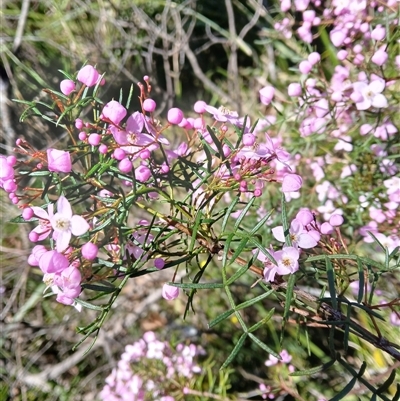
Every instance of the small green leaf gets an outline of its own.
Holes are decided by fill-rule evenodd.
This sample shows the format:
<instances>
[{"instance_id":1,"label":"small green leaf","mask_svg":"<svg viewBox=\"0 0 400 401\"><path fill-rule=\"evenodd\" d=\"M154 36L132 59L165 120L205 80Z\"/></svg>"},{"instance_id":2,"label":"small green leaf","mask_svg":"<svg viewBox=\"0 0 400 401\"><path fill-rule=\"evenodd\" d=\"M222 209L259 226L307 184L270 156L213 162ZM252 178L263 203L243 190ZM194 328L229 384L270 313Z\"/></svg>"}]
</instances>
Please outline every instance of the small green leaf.
<instances>
[{"instance_id":1,"label":"small green leaf","mask_svg":"<svg viewBox=\"0 0 400 401\"><path fill-rule=\"evenodd\" d=\"M338 394L329 400L330 401L338 401L343 399L345 395L347 395L352 389L357 381L357 377L354 377Z\"/></svg>"},{"instance_id":2,"label":"small green leaf","mask_svg":"<svg viewBox=\"0 0 400 401\"><path fill-rule=\"evenodd\" d=\"M245 340L246 340L247 334L248 333L243 333L236 344L232 351L221 367L220 370L222 370L224 369L231 363L238 353L243 345Z\"/></svg>"},{"instance_id":3,"label":"small green leaf","mask_svg":"<svg viewBox=\"0 0 400 401\"><path fill-rule=\"evenodd\" d=\"M274 351L263 342L257 337L254 334L250 333L248 335L253 341L255 343L261 348L265 351L277 358L279 360L281 360L281 358L279 354Z\"/></svg>"},{"instance_id":4,"label":"small green leaf","mask_svg":"<svg viewBox=\"0 0 400 401\"><path fill-rule=\"evenodd\" d=\"M331 299L332 306L336 311L337 309L336 289L335 287L335 274L334 272L332 263L329 258L325 258L326 267L327 271L328 286Z\"/></svg>"},{"instance_id":5,"label":"small green leaf","mask_svg":"<svg viewBox=\"0 0 400 401\"><path fill-rule=\"evenodd\" d=\"M208 327L211 328L215 326L219 323L228 318L234 313L234 309L231 309L223 313L216 318L209 322Z\"/></svg>"},{"instance_id":6,"label":"small green leaf","mask_svg":"<svg viewBox=\"0 0 400 401\"><path fill-rule=\"evenodd\" d=\"M329 368L337 361L333 359L327 363L324 364L313 368L297 371L290 373L290 376L310 376L316 373L327 370Z\"/></svg>"}]
</instances>

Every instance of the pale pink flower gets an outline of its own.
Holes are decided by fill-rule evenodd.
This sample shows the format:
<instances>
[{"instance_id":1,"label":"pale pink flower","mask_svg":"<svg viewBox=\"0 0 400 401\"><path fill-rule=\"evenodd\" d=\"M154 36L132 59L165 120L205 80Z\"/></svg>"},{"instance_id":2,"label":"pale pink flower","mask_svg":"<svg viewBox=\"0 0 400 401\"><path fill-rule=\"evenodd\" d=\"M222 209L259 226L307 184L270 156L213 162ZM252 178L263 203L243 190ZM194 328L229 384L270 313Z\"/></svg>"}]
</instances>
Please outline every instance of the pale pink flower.
<instances>
[{"instance_id":1,"label":"pale pink flower","mask_svg":"<svg viewBox=\"0 0 400 401\"><path fill-rule=\"evenodd\" d=\"M354 93L352 94L352 98L356 99L356 108L359 110L366 110L371 107L380 108L384 108L388 107L388 103L386 98L382 93L385 88L385 81L381 79L377 79L367 84L366 82L362 82L358 81L353 84Z\"/></svg>"},{"instance_id":2,"label":"pale pink flower","mask_svg":"<svg viewBox=\"0 0 400 401\"><path fill-rule=\"evenodd\" d=\"M299 250L294 247L283 247L283 249L274 253L274 255L278 265L277 274L281 275L292 274L296 272L299 268L298 260L300 255Z\"/></svg>"},{"instance_id":3,"label":"pale pink flower","mask_svg":"<svg viewBox=\"0 0 400 401\"><path fill-rule=\"evenodd\" d=\"M105 105L102 111L100 118L109 120L113 123L117 125L122 121L125 116L126 116L127 112L124 106L123 106L118 102L114 100L112 100Z\"/></svg>"},{"instance_id":4,"label":"pale pink flower","mask_svg":"<svg viewBox=\"0 0 400 401\"><path fill-rule=\"evenodd\" d=\"M89 225L83 217L78 215L73 215L71 206L68 200L64 196L60 196L57 202L57 213L49 220L54 231L54 237L56 241L56 250L60 252L64 251L68 246L72 235L77 236L85 234L90 229Z\"/></svg>"},{"instance_id":5,"label":"pale pink flower","mask_svg":"<svg viewBox=\"0 0 400 401\"><path fill-rule=\"evenodd\" d=\"M299 190L302 186L303 182L302 178L299 175L290 173L285 175L282 182L282 191L285 192L295 192Z\"/></svg>"},{"instance_id":6,"label":"pale pink flower","mask_svg":"<svg viewBox=\"0 0 400 401\"><path fill-rule=\"evenodd\" d=\"M317 244L317 242L313 236L309 234L309 233L304 227L302 223L298 220L294 219L291 223L289 230L290 239L294 247L299 247L305 249L314 248ZM278 226L272 229L273 234L276 239L281 242L285 242L285 236L283 226Z\"/></svg>"}]
</instances>

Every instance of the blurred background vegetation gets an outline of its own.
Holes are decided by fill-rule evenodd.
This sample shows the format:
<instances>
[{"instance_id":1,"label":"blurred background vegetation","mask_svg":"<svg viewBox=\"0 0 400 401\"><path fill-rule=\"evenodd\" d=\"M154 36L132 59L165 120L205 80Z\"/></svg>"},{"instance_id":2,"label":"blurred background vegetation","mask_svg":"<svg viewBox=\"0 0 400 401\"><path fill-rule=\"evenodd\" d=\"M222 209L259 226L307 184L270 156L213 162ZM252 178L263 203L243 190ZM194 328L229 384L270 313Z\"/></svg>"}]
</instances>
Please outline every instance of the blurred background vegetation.
<instances>
[{"instance_id":1,"label":"blurred background vegetation","mask_svg":"<svg viewBox=\"0 0 400 401\"><path fill-rule=\"evenodd\" d=\"M281 98L292 77L291 68L307 54L307 49L302 47L294 40L285 40L273 29L273 20L277 12L278 0L149 0L53 0L27 1L3 0L0 18L1 130L1 154L9 153L17 137L22 135L38 148L47 148L62 140L64 133L40 118L32 118L24 125L18 121L24 107L10 99L28 100L48 97L41 89L48 87L56 89L63 77L59 69L71 72L78 70L85 61L96 66L100 72L106 72L106 84L103 90L102 100L118 99L121 87L128 93L130 86L142 80L144 75L150 75L159 114L164 116L168 107L179 106L189 115L194 101L201 99L217 106L223 104L243 115L248 113L257 118L272 110L261 110L258 101L258 90L269 83L277 88L277 99ZM13 225L6 223L18 211L2 198L1 263L1 324L0 400L94 400L104 384L104 379L115 365L125 345L134 342L145 330L158 330L161 338L173 341L194 341L205 346L210 374L202 387L223 394L228 388L217 390L221 380L218 370L242 332L233 318L212 330L207 330L207 323L229 307L215 291L205 292L195 299L195 311L185 323L181 319L185 307L184 300L168 305L161 297L161 284L170 279L169 275L145 276L127 286L90 353L83 355L90 343L85 343L74 353L71 349L80 338L74 329L94 319L94 313L87 309L81 313L42 297L44 287L39 271L28 266L26 261L31 249L26 225ZM229 393L239 392L243 397L262 398L252 392L266 374L264 362L267 357L250 340L231 366ZM312 342L294 325L283 347L295 356L297 366L304 369L325 361L325 355L329 354L326 329L314 328ZM280 334L277 322L272 319L259 334L275 349L279 348ZM340 386L350 379L334 369L329 375L319 375L319 388ZM390 363L384 354L360 343L355 346L367 357L376 361L377 371ZM253 278L249 277L232 288L237 304L259 294L247 291ZM263 301L246 316L248 325L257 322L266 310L271 310L270 301ZM290 378L297 381L300 388L307 386L307 380ZM309 389L311 395L317 399L320 394L317 389ZM305 343L310 345L310 357L304 350ZM290 400L296 397L288 395L285 399Z\"/></svg>"}]
</instances>

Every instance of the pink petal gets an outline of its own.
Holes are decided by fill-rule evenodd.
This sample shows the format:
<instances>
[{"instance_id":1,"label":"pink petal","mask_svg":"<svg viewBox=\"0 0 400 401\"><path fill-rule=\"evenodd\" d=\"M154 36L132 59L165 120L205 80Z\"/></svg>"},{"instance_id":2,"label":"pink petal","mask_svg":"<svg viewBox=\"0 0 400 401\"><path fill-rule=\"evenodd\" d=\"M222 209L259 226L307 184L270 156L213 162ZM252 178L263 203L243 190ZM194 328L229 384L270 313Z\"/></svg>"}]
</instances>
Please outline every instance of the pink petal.
<instances>
[{"instance_id":1,"label":"pink petal","mask_svg":"<svg viewBox=\"0 0 400 401\"><path fill-rule=\"evenodd\" d=\"M31 207L31 208L36 216L44 220L49 220L49 216L47 212L42 208L34 206Z\"/></svg>"},{"instance_id":2,"label":"pink petal","mask_svg":"<svg viewBox=\"0 0 400 401\"><path fill-rule=\"evenodd\" d=\"M380 94L376 94L378 95L375 95L372 101L372 106L378 108L384 108L388 107L388 103L387 100L384 95Z\"/></svg>"},{"instance_id":3,"label":"pink petal","mask_svg":"<svg viewBox=\"0 0 400 401\"><path fill-rule=\"evenodd\" d=\"M81 216L77 215L73 215L71 219L71 230L73 235L78 236L85 234L89 229L90 227L86 220Z\"/></svg>"},{"instance_id":4,"label":"pink petal","mask_svg":"<svg viewBox=\"0 0 400 401\"><path fill-rule=\"evenodd\" d=\"M293 192L297 191L301 188L303 181L301 177L299 175L295 174L288 174L283 178L282 187L282 191L285 192Z\"/></svg>"},{"instance_id":5,"label":"pink petal","mask_svg":"<svg viewBox=\"0 0 400 401\"><path fill-rule=\"evenodd\" d=\"M298 243L298 246L304 249L307 249L315 247L317 245L317 241L310 235L308 233L304 233L300 235Z\"/></svg>"},{"instance_id":6,"label":"pink petal","mask_svg":"<svg viewBox=\"0 0 400 401\"><path fill-rule=\"evenodd\" d=\"M56 248L57 252L61 252L68 248L71 238L71 233L68 229L68 231L62 231L58 232L57 238L56 241Z\"/></svg>"},{"instance_id":7,"label":"pink petal","mask_svg":"<svg viewBox=\"0 0 400 401\"><path fill-rule=\"evenodd\" d=\"M58 213L62 215L64 218L69 219L72 217L72 209L70 204L68 200L64 196L60 196L60 197L57 202L57 209Z\"/></svg>"},{"instance_id":8,"label":"pink petal","mask_svg":"<svg viewBox=\"0 0 400 401\"><path fill-rule=\"evenodd\" d=\"M285 242L285 237L284 233L283 226L278 226L272 229L273 236L276 237L274 238L281 242Z\"/></svg>"}]
</instances>

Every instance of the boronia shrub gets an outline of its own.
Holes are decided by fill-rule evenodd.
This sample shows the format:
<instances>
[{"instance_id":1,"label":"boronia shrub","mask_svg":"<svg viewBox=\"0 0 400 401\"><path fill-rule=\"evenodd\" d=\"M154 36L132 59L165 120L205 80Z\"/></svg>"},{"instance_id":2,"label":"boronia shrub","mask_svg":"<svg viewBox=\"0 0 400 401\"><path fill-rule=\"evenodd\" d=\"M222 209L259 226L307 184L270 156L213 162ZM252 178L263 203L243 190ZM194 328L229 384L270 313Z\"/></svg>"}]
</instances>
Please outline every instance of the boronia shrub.
<instances>
[{"instance_id":1,"label":"boronia shrub","mask_svg":"<svg viewBox=\"0 0 400 401\"><path fill-rule=\"evenodd\" d=\"M69 143L40 151L22 138L17 140L14 156L1 156L1 186L22 212L16 223L28 222L33 227L28 236L34 247L27 263L43 271L43 279L57 303L96 310L99 317L81 330L83 340L99 330L127 281L161 270L170 270L170 280L162 288L163 297L170 302L184 293L187 297L187 314L196 294L207 288L227 298L230 307L209 322L211 328L235 316L242 333L222 367L228 366L240 353L247 338L277 361L286 359L281 350L257 334L263 327L275 324L283 342L293 327L303 327L311 336L314 327L323 327L325 349L318 353L319 365L292 360L288 376L314 375L337 368L349 383L335 382L325 393L340 398L361 385L360 393L387 400L400 398L394 361L399 361L399 206L400 202L399 153L399 2L334 1L281 1L282 22L276 22L275 30L288 38L295 33L310 51L285 83L270 84L259 90L260 102L269 112L245 117L224 106L216 107L201 100L195 103L192 113L171 107L164 121L155 118L156 107L149 76L116 99L102 99L101 90L107 75L88 63L75 73L64 72L59 91L45 88L49 101L27 101L23 119L35 114L65 129ZM285 394L325 399L322 386L311 394L304 383L294 380L290 392L282 383L265 381L258 387L263 397ZM232 295L232 286L240 279L248 283L249 296L242 302ZM378 352L384 361L380 379L369 382L377 367L369 355ZM263 310L258 321L248 324L245 311L256 307ZM143 377L132 375L138 393L149 391ZM136 90L142 107L132 111L131 100ZM115 383L115 370L102 394L106 394ZM318 38L325 51L310 48ZM309 355L313 353L307 340L301 344ZM189 274L182 280L181 269ZM153 380L154 389L164 396Z\"/></svg>"}]
</instances>

